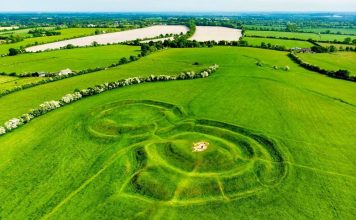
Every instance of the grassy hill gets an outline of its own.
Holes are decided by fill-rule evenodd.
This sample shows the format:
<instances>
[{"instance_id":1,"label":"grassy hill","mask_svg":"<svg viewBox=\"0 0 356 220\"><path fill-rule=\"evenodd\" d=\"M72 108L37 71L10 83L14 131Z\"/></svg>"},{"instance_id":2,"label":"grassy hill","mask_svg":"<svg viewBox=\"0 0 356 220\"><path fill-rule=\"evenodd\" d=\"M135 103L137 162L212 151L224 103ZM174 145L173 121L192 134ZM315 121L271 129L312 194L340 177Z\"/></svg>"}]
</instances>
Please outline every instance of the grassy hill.
<instances>
[{"instance_id":1,"label":"grassy hill","mask_svg":"<svg viewBox=\"0 0 356 220\"><path fill-rule=\"evenodd\" d=\"M356 187L355 169L356 153L353 145L356 141L354 133L356 121L356 83L329 78L300 68L287 57L287 53L253 48L222 47L195 49L169 49L152 54L138 61L108 70L67 79L17 92L0 98L0 122L19 115L47 100L56 99L73 90L132 76L156 74L176 74L182 71L193 70L197 71L217 62L221 68L209 78L183 81L151 83L117 89L76 102L39 118L13 132L0 137L0 181L1 215L6 219L78 219L109 218L132 219L194 219L198 218L253 219L279 218L288 219L353 219ZM200 141L207 141L209 145L206 151L197 154L191 151L193 144ZM290 71L283 70L284 66L290 66Z\"/></svg>"}]
</instances>

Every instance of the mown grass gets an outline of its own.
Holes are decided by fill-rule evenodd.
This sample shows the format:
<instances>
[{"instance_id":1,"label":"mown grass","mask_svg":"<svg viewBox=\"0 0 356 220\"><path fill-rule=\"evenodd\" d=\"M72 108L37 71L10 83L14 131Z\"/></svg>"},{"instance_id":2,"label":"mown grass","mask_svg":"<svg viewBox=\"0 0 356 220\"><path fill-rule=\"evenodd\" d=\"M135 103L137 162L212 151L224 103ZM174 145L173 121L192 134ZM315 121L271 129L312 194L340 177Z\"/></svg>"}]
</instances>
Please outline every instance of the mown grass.
<instances>
[{"instance_id":1,"label":"mown grass","mask_svg":"<svg viewBox=\"0 0 356 220\"><path fill-rule=\"evenodd\" d=\"M320 67L327 70L333 70L335 71L341 69L348 70L350 71L352 75L356 75L356 67L355 63L356 59L356 53L352 52L338 52L336 53L331 53L309 54L307 53L301 54L300 53L300 57L305 61L312 64Z\"/></svg>"},{"instance_id":2,"label":"mown grass","mask_svg":"<svg viewBox=\"0 0 356 220\"><path fill-rule=\"evenodd\" d=\"M247 41L249 45L258 46L260 46L262 42L266 43L266 44L270 43L271 45L275 45L284 46L288 49L295 47L304 48L309 48L313 46L314 45L307 41L289 40L278 39L264 38L246 37L243 38Z\"/></svg>"},{"instance_id":3,"label":"mown grass","mask_svg":"<svg viewBox=\"0 0 356 220\"><path fill-rule=\"evenodd\" d=\"M148 219L194 219L198 218L253 219L279 218L292 219L352 219L354 215L354 198L356 193L354 133L356 121L355 83L330 78L304 70L296 65L287 57L288 53L250 48L215 47L200 49L172 49L155 53L136 62L106 71L80 76L19 92L0 98L1 122L5 118L22 113L27 109L45 100L54 99L76 87L84 87L101 81L145 74L174 73L194 68L193 61L208 65L215 63L220 65L219 71L205 79L144 84L115 90L85 99L39 118L11 133L0 138L0 192L2 215L5 219L15 219L47 217L51 219L66 218L91 219L95 218ZM284 163L288 168L287 176L279 183L256 191L257 175L246 175L244 179L233 177L219 184L216 179L206 178L194 179L194 170L187 179L171 171L173 167L166 165L161 168L157 165L165 160L169 162L171 158L154 153L154 147L148 144L163 140L148 133L131 139L127 133L121 133L117 139L93 136L88 130L87 124L100 113L99 108L124 100L153 100L165 103L170 103L183 108L188 119L207 119L237 125L274 140L283 154ZM110 119L116 120L119 127L121 117L143 118L146 112L136 109L131 116L128 112L104 116L104 122L110 122L99 131L112 131ZM258 176L265 172L278 172L262 162ZM244 193L229 200L223 197L222 189L227 196L253 189L252 194ZM180 155L187 154L184 141L178 143ZM189 124L178 128L177 134L192 129ZM290 71L273 69L274 65L291 67ZM134 142L146 140L142 146L133 146ZM170 156L172 148L167 148L166 154ZM257 66L255 61L260 61L264 66ZM215 195L221 196L219 200L214 200ZM261 148L263 152L268 152L268 148Z\"/></svg>"},{"instance_id":4,"label":"mown grass","mask_svg":"<svg viewBox=\"0 0 356 220\"><path fill-rule=\"evenodd\" d=\"M123 57L129 58L130 55L137 56L140 52L140 48L135 46L115 45L108 46L103 46L84 48L79 48L67 50L61 50L31 54L25 54L9 57L11 56L0 58L0 72L12 73L14 72L18 74L29 72L37 72L41 71L46 72L56 72L68 68L74 71L79 71L81 70L99 67L105 67L117 62Z\"/></svg>"},{"instance_id":5,"label":"mown grass","mask_svg":"<svg viewBox=\"0 0 356 220\"><path fill-rule=\"evenodd\" d=\"M10 48L14 48L18 49L22 47L26 47L28 45L32 45L36 43L41 44L53 42L66 39L73 38L81 36L94 35L95 32L98 28L69 28L65 29L59 30L61 33L61 35L52 36L48 36L31 38L27 38L22 41L16 43L6 44L0 44L0 54L7 54ZM110 28L99 28L101 30L107 31L112 30L114 29Z\"/></svg>"},{"instance_id":6,"label":"mown grass","mask_svg":"<svg viewBox=\"0 0 356 220\"><path fill-rule=\"evenodd\" d=\"M271 37L275 37L280 38L278 37L295 38L305 40L312 39L318 41L333 41L335 40L340 41L344 41L345 38L349 37L352 39L356 39L356 36L352 35L345 35L327 34L307 33L284 32L272 31L255 31L249 30L244 34L247 36L252 36Z\"/></svg>"}]
</instances>

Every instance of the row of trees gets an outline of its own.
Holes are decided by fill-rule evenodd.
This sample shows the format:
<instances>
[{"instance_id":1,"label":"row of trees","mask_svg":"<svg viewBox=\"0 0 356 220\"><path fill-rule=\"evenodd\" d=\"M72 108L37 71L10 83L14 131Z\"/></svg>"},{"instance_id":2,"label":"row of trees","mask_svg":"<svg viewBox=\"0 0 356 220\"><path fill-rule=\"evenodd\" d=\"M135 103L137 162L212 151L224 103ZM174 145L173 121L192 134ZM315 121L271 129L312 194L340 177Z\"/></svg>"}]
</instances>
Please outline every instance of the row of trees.
<instances>
[{"instance_id":1,"label":"row of trees","mask_svg":"<svg viewBox=\"0 0 356 220\"><path fill-rule=\"evenodd\" d=\"M162 42L154 42L152 41L148 43L131 42L130 44L133 45L141 46L141 55L144 56L148 55L152 52L166 48L198 48L202 47L225 46L234 46L251 47L269 49L283 51L288 51L288 49L283 45L273 45L269 43L262 42L261 45L250 45L247 40L233 41L218 41L220 42L212 41L200 42L194 41L190 41L183 38L176 38L178 39L170 40L166 40Z\"/></svg>"},{"instance_id":2,"label":"row of trees","mask_svg":"<svg viewBox=\"0 0 356 220\"><path fill-rule=\"evenodd\" d=\"M348 51L348 52L352 51L356 52L356 47L349 46L343 47L342 46L338 48L336 46L332 45L324 47L324 46L319 45L315 45L311 47L311 51L312 51L316 53L330 53L340 51Z\"/></svg>"},{"instance_id":3,"label":"row of trees","mask_svg":"<svg viewBox=\"0 0 356 220\"><path fill-rule=\"evenodd\" d=\"M32 37L37 37L48 36L52 36L61 35L61 32L53 30L37 29L32 29L34 30L30 30L29 29L28 34L32 35Z\"/></svg>"},{"instance_id":4,"label":"row of trees","mask_svg":"<svg viewBox=\"0 0 356 220\"><path fill-rule=\"evenodd\" d=\"M85 89L81 90L77 90L70 94L63 96L60 100L56 101L53 100L42 103L39 107L31 110L27 113L17 118L10 119L9 121L5 122L4 126L0 126L0 135L3 135L23 125L28 123L35 118L43 115L54 110L69 104L77 101L85 97L92 96L110 90L118 88L142 83L164 81L181 80L201 78L205 78L216 71L220 67L215 64L202 71L198 73L192 72L184 72L176 76L162 75L152 75L148 77L135 77L117 81L113 82L106 83Z\"/></svg>"},{"instance_id":5,"label":"row of trees","mask_svg":"<svg viewBox=\"0 0 356 220\"><path fill-rule=\"evenodd\" d=\"M285 47L287 46L281 45L273 45L270 43L261 42L260 48L261 46L261 48L270 49L282 51L286 51L289 50Z\"/></svg>"},{"instance_id":6,"label":"row of trees","mask_svg":"<svg viewBox=\"0 0 356 220\"><path fill-rule=\"evenodd\" d=\"M301 66L311 71L312 71L326 75L331 77L336 78L352 81L356 82L356 76L352 76L350 72L347 70L341 70L341 69L336 71L326 70L318 66L311 64L308 63L304 61L294 53L292 51L289 55L290 58L295 62Z\"/></svg>"},{"instance_id":7,"label":"row of trees","mask_svg":"<svg viewBox=\"0 0 356 220\"><path fill-rule=\"evenodd\" d=\"M46 76L41 80L19 86L0 92L0 97L10 94L14 92L29 88L40 85L53 82L71 77L77 76L81 75L100 71L115 67L132 62L139 60L142 56L141 55L137 56L130 56L128 59L125 57L120 58L117 63L114 63L107 67L101 67L91 68L79 71L80 72L74 72L64 75L58 75L58 73L41 72L34 72L17 74L15 73L8 74L0 71L0 75L18 76L21 77L38 77L43 74Z\"/></svg>"}]
</instances>

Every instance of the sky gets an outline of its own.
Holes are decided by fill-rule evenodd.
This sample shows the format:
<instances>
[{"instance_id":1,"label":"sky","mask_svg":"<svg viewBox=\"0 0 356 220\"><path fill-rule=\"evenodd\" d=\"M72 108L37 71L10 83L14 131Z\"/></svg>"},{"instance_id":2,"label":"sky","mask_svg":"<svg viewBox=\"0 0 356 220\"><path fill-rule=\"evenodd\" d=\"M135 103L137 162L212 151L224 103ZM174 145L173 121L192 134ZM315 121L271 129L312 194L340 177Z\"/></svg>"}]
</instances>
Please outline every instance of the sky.
<instances>
[{"instance_id":1,"label":"sky","mask_svg":"<svg viewBox=\"0 0 356 220\"><path fill-rule=\"evenodd\" d=\"M295 11L339 11L356 12L356 0L9 0L0 0L0 11L5 12L15 11L20 12L28 11L35 12L121 12L232 12L255 11Z\"/></svg>"}]
</instances>

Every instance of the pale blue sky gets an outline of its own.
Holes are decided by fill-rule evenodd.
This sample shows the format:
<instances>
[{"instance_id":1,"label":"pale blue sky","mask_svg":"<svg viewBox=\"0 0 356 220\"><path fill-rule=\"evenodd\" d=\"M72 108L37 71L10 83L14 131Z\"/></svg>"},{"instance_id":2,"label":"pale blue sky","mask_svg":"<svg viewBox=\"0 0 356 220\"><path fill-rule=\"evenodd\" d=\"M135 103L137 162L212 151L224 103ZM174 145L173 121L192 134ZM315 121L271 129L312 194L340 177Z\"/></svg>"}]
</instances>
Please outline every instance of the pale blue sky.
<instances>
[{"instance_id":1,"label":"pale blue sky","mask_svg":"<svg viewBox=\"0 0 356 220\"><path fill-rule=\"evenodd\" d=\"M125 12L149 11L147 12L158 11L180 11L185 12L190 11L199 12L203 11L207 12L220 11L238 12L243 11L349 11L356 12L356 0L0 0L0 11L86 11Z\"/></svg>"}]
</instances>

